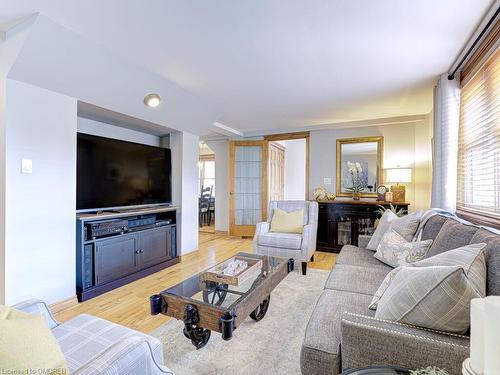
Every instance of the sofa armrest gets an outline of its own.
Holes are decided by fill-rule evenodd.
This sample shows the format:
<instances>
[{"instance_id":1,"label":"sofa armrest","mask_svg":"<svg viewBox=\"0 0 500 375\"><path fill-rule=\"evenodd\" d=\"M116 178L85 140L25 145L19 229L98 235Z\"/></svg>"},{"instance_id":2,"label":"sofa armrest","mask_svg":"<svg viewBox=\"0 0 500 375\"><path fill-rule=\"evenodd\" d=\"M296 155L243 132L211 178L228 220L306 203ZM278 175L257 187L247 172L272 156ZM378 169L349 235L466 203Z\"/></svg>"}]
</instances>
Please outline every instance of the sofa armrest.
<instances>
[{"instance_id":1,"label":"sofa armrest","mask_svg":"<svg viewBox=\"0 0 500 375\"><path fill-rule=\"evenodd\" d=\"M256 224L256 228L254 238L255 240L257 236L266 233L268 233L270 229L270 223L268 222L260 222Z\"/></svg>"},{"instance_id":2,"label":"sofa armrest","mask_svg":"<svg viewBox=\"0 0 500 375\"><path fill-rule=\"evenodd\" d=\"M137 374L152 375L173 375L173 372L155 361L150 343L143 337L137 336L131 336L119 341L92 359L74 372L73 375L113 375L117 374L124 375L133 375Z\"/></svg>"},{"instance_id":3,"label":"sofa armrest","mask_svg":"<svg viewBox=\"0 0 500 375\"><path fill-rule=\"evenodd\" d=\"M368 235L359 235L358 238L358 247L361 248L366 248L372 236Z\"/></svg>"},{"instance_id":4,"label":"sofa armrest","mask_svg":"<svg viewBox=\"0 0 500 375\"><path fill-rule=\"evenodd\" d=\"M345 313L342 318L341 325L341 347L342 369L356 368L374 365L392 365L413 369L424 368L430 366L434 366L445 369L451 374L461 374L462 363L469 355L469 337L422 328L400 323L388 321L351 313Z\"/></svg>"},{"instance_id":5,"label":"sofa armrest","mask_svg":"<svg viewBox=\"0 0 500 375\"><path fill-rule=\"evenodd\" d=\"M302 253L307 261L314 253L316 249L316 243L317 227L313 224L308 224L303 227L302 249Z\"/></svg>"},{"instance_id":6,"label":"sofa armrest","mask_svg":"<svg viewBox=\"0 0 500 375\"><path fill-rule=\"evenodd\" d=\"M30 299L11 306L15 309L31 314L38 315L42 315L45 319L50 329L52 329L58 326L59 322L55 319L46 303L43 301L36 299Z\"/></svg>"}]
</instances>

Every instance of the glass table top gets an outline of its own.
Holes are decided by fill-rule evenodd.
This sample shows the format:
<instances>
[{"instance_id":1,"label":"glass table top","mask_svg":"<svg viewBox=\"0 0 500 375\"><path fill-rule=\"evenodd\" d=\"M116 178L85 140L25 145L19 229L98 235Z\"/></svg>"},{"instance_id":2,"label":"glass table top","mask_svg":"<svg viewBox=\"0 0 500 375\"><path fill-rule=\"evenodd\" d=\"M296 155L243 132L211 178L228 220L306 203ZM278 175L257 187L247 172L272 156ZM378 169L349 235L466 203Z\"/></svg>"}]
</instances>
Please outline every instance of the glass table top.
<instances>
[{"instance_id":1,"label":"glass table top","mask_svg":"<svg viewBox=\"0 0 500 375\"><path fill-rule=\"evenodd\" d=\"M162 294L166 294L181 297L192 299L199 303L220 307L224 309L231 309L241 300L261 284L265 280L270 277L279 267L287 267L288 259L277 258L255 254L245 253L238 253L235 256L262 260L262 266L249 270L244 279L239 285L229 285L222 282L217 282L205 280L203 276L205 272L218 266L212 267L193 276L174 286L163 291Z\"/></svg>"}]
</instances>

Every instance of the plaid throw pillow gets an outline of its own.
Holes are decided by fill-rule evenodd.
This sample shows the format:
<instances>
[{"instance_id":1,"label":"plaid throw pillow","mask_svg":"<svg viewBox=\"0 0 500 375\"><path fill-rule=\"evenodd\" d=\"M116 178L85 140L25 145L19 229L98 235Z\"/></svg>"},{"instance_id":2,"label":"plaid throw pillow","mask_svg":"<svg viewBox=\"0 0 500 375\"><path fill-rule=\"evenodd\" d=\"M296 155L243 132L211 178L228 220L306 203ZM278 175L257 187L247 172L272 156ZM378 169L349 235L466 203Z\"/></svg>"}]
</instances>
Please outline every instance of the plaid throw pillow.
<instances>
[{"instance_id":1,"label":"plaid throw pillow","mask_svg":"<svg viewBox=\"0 0 500 375\"><path fill-rule=\"evenodd\" d=\"M387 277L389 281L384 280L380 288L386 287L377 303L376 318L400 322L432 329L463 334L468 330L470 323L470 299L484 297L486 282L486 266L484 260L484 250L485 244L476 244L449 251L455 253L451 254L442 253L435 257L418 262L393 270L393 275Z\"/></svg>"}]
</instances>

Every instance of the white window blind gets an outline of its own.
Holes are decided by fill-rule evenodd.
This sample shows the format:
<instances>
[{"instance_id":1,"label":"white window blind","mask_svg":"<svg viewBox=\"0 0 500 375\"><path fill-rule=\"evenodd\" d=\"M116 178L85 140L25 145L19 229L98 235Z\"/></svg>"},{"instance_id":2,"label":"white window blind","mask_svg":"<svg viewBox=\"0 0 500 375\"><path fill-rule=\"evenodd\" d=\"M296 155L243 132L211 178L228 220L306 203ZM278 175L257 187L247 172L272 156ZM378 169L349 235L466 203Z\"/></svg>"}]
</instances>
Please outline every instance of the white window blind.
<instances>
[{"instance_id":1,"label":"white window blind","mask_svg":"<svg viewBox=\"0 0 500 375\"><path fill-rule=\"evenodd\" d=\"M457 209L479 214L484 214L500 219L500 71L500 50L497 50L468 82L462 87L461 98L458 156Z\"/></svg>"}]
</instances>

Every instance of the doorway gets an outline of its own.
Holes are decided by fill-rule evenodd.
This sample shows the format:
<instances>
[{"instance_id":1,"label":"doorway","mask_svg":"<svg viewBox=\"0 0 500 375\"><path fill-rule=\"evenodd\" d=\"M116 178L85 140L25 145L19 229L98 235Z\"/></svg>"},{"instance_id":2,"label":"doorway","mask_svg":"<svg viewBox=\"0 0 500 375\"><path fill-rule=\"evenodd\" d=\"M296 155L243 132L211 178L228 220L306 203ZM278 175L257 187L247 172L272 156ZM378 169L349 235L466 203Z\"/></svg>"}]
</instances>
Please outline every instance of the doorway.
<instances>
[{"instance_id":1,"label":"doorway","mask_svg":"<svg viewBox=\"0 0 500 375\"><path fill-rule=\"evenodd\" d=\"M308 165L309 155L309 132L298 133L274 135L265 137L269 142L269 200L307 200L309 187L309 169Z\"/></svg>"},{"instance_id":2,"label":"doorway","mask_svg":"<svg viewBox=\"0 0 500 375\"><path fill-rule=\"evenodd\" d=\"M215 154L205 142L199 142L199 184L199 194L198 198L199 208L199 232L214 233L215 231L215 217L216 213L215 206L215 168L216 170Z\"/></svg>"}]
</instances>

